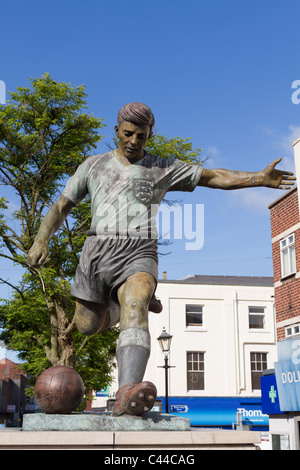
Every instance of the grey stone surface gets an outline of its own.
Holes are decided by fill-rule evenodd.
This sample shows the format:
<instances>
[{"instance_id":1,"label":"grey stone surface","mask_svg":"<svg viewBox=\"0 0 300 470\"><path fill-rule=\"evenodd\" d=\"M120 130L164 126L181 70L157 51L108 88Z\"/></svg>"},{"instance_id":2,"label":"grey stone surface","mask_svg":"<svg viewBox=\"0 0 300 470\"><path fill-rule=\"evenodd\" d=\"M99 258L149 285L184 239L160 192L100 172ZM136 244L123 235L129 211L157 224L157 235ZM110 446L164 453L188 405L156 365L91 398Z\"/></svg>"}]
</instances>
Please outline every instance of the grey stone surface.
<instances>
[{"instance_id":1,"label":"grey stone surface","mask_svg":"<svg viewBox=\"0 0 300 470\"><path fill-rule=\"evenodd\" d=\"M39 413L31 414L25 414L23 418L23 431L190 431L190 420L186 418L182 418L174 415L156 412L150 412L140 417L124 415L122 416L113 416L111 412L96 413L90 412L72 413L68 415L50 414Z\"/></svg>"}]
</instances>

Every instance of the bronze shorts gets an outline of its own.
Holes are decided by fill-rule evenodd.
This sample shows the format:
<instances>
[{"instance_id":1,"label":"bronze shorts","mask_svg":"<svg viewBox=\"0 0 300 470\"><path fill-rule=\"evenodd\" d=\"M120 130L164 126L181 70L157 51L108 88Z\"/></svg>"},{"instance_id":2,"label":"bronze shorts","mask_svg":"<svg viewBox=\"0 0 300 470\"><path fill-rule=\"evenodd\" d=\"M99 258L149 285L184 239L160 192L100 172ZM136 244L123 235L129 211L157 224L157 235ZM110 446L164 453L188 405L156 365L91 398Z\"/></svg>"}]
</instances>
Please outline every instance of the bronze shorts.
<instances>
[{"instance_id":1,"label":"bronze shorts","mask_svg":"<svg viewBox=\"0 0 300 470\"><path fill-rule=\"evenodd\" d=\"M117 295L118 288L125 282L128 277L138 272L146 272L152 275L157 281L158 271L157 240L114 236L105 238L95 235L87 237L82 252L72 288L70 293L76 298L101 304L109 305L110 319L109 327L119 322L119 305Z\"/></svg>"}]
</instances>

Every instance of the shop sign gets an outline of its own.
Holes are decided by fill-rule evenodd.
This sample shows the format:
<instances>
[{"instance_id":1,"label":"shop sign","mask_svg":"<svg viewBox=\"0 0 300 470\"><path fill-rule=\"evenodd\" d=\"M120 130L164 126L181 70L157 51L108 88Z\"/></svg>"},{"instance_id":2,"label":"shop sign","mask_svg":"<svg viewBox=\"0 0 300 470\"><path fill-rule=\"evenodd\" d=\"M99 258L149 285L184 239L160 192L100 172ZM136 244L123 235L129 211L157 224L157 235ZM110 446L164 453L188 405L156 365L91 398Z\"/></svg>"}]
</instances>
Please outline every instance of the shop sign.
<instances>
[{"instance_id":1,"label":"shop sign","mask_svg":"<svg viewBox=\"0 0 300 470\"><path fill-rule=\"evenodd\" d=\"M16 405L7 405L7 412L10 413L14 413L16 410Z\"/></svg>"},{"instance_id":2,"label":"shop sign","mask_svg":"<svg viewBox=\"0 0 300 470\"><path fill-rule=\"evenodd\" d=\"M280 407L281 411L300 411L300 339L291 338L291 339L280 341L278 344L278 361L275 365L275 371L279 397Z\"/></svg>"},{"instance_id":3,"label":"shop sign","mask_svg":"<svg viewBox=\"0 0 300 470\"><path fill-rule=\"evenodd\" d=\"M279 395L276 381L275 372L274 374L263 376L261 378L262 406L262 412L269 415L276 414L281 414L280 406L279 401Z\"/></svg>"}]
</instances>

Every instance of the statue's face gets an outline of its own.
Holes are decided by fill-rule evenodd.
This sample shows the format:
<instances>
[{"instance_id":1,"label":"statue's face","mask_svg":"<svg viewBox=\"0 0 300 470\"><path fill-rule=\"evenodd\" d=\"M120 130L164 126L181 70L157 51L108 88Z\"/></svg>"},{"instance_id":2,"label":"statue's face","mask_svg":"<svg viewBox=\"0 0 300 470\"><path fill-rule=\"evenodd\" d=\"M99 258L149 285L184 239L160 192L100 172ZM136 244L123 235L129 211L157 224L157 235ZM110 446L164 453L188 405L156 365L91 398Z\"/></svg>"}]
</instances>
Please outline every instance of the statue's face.
<instances>
[{"instance_id":1,"label":"statue's face","mask_svg":"<svg viewBox=\"0 0 300 470\"><path fill-rule=\"evenodd\" d=\"M115 127L116 134L119 140L119 146L118 144L119 151L123 153L124 156L130 160L133 160L142 158L144 154L143 149L151 135L150 126L139 127L130 122L124 121L121 125Z\"/></svg>"}]
</instances>

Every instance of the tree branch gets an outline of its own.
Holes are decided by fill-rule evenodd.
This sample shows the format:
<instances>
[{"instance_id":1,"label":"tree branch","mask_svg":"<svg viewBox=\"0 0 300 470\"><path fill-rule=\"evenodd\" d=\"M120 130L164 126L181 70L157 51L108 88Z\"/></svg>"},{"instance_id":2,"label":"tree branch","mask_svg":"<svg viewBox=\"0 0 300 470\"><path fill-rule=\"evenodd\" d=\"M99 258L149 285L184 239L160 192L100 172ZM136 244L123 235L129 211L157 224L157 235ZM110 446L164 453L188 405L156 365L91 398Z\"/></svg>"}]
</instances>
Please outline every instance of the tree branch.
<instances>
[{"instance_id":1,"label":"tree branch","mask_svg":"<svg viewBox=\"0 0 300 470\"><path fill-rule=\"evenodd\" d=\"M78 349L79 351L84 348L89 338L87 335L82 342Z\"/></svg>"},{"instance_id":2,"label":"tree branch","mask_svg":"<svg viewBox=\"0 0 300 470\"><path fill-rule=\"evenodd\" d=\"M29 269L29 267L27 263L28 262L22 261L19 259L14 258L10 256L6 255L2 253L0 253L0 257L2 257L6 259L8 259L14 263L18 263L25 267L27 269ZM32 270L31 272L33 272Z\"/></svg>"},{"instance_id":3,"label":"tree branch","mask_svg":"<svg viewBox=\"0 0 300 470\"><path fill-rule=\"evenodd\" d=\"M38 336L34 335L33 338L36 339L39 344L44 348L46 355L47 358L50 363L51 361L51 349L46 345L44 343Z\"/></svg>"},{"instance_id":4,"label":"tree branch","mask_svg":"<svg viewBox=\"0 0 300 470\"><path fill-rule=\"evenodd\" d=\"M23 293L20 289L2 278L0 278L0 283L5 284L17 291L20 295L23 301L25 300Z\"/></svg>"},{"instance_id":5,"label":"tree branch","mask_svg":"<svg viewBox=\"0 0 300 470\"><path fill-rule=\"evenodd\" d=\"M68 240L71 248L71 251L74 257L77 264L79 264L79 259L76 253L76 251L73 243L73 239L71 235L71 233L67 219L65 221L65 228L66 226Z\"/></svg>"}]
</instances>

